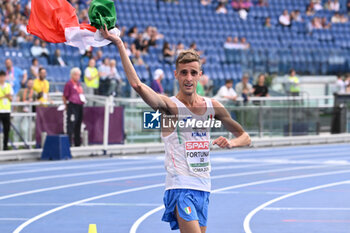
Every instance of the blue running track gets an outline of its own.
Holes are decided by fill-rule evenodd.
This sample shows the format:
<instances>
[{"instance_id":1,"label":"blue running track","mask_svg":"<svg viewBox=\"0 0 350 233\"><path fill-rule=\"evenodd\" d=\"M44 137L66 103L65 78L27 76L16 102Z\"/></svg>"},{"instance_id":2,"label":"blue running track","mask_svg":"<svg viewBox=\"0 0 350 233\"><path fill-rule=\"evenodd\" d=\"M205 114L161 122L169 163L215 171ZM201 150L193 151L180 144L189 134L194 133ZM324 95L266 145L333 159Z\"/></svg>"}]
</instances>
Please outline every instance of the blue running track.
<instances>
[{"instance_id":1,"label":"blue running track","mask_svg":"<svg viewBox=\"0 0 350 233\"><path fill-rule=\"evenodd\" d=\"M161 222L165 172L163 164L163 155L154 155L111 158L104 158L50 162L21 163L0 165L0 233L88 233L89 224L96 224L98 233L162 233L171 232L167 223ZM236 150L212 152L212 191L209 209L208 233L313 233L350 233L350 145L344 144L311 146Z\"/></svg>"}]
</instances>

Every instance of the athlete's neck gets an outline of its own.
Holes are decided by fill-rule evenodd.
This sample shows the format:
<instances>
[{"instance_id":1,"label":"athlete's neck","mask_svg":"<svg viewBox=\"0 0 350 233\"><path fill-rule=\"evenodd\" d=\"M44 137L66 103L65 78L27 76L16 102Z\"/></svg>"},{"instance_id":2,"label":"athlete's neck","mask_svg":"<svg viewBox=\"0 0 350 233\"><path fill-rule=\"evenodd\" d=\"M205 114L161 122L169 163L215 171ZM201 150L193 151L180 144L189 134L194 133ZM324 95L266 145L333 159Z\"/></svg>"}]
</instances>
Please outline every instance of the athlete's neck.
<instances>
[{"instance_id":1,"label":"athlete's neck","mask_svg":"<svg viewBox=\"0 0 350 233\"><path fill-rule=\"evenodd\" d=\"M181 102L187 106L194 106L196 102L200 99L199 94L198 96L196 92L191 94L192 95L188 95L181 93L183 92L179 92L176 96L176 98L180 100Z\"/></svg>"}]
</instances>

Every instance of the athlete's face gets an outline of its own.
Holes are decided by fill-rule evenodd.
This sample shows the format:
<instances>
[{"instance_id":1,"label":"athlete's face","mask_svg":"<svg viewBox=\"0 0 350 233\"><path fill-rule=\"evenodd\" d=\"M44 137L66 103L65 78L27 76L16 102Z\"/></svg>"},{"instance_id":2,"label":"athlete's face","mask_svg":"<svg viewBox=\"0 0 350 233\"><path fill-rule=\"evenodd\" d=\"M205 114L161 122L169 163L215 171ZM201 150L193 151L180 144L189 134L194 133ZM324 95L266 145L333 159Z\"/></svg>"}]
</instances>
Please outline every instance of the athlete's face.
<instances>
[{"instance_id":1,"label":"athlete's face","mask_svg":"<svg viewBox=\"0 0 350 233\"><path fill-rule=\"evenodd\" d=\"M180 91L187 95L191 95L196 92L197 83L202 75L202 71L200 69L199 63L195 61L194 62L183 64L178 64L178 66L176 70L175 71L175 76L179 83L179 85Z\"/></svg>"}]
</instances>

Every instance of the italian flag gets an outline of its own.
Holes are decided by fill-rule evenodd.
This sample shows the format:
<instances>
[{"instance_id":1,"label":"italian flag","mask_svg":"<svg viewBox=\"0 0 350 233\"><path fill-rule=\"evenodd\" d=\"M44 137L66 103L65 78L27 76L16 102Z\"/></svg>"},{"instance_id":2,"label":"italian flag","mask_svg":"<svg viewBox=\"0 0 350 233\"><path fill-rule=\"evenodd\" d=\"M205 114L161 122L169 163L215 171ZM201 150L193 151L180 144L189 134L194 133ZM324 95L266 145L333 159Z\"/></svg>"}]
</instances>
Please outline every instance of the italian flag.
<instances>
[{"instance_id":1,"label":"italian flag","mask_svg":"<svg viewBox=\"0 0 350 233\"><path fill-rule=\"evenodd\" d=\"M186 214L189 214L187 215L191 214L192 210L191 212L191 207L187 207L183 210L185 210Z\"/></svg>"},{"instance_id":2,"label":"italian flag","mask_svg":"<svg viewBox=\"0 0 350 233\"><path fill-rule=\"evenodd\" d=\"M78 18L76 14L75 8L71 6L67 0L31 0L31 11L27 29L28 33L35 35L45 41L53 43L65 43L71 46L77 47L81 50L85 50L88 46L99 47L104 46L110 43L110 41L103 38L95 27L88 24L79 24ZM119 36L119 29L115 28L109 31L116 34Z\"/></svg>"}]
</instances>

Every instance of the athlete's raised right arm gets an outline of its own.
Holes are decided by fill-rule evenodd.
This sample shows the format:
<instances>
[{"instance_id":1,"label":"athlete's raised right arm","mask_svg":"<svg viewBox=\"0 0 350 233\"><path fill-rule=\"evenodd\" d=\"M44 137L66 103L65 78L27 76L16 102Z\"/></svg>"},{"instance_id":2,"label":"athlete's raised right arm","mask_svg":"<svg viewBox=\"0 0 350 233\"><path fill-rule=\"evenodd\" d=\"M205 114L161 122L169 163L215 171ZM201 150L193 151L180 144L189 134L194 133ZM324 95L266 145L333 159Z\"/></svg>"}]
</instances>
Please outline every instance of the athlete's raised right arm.
<instances>
[{"instance_id":1,"label":"athlete's raised right arm","mask_svg":"<svg viewBox=\"0 0 350 233\"><path fill-rule=\"evenodd\" d=\"M124 70L126 74L128 80L131 86L142 98L148 105L154 109L159 109L162 111L168 111L173 108L172 101L167 96L161 95L153 91L150 87L145 84L141 82L126 52L123 42L120 37L110 33L108 31L105 26L105 29L100 29L101 34L107 39L113 42L118 48L121 58Z\"/></svg>"}]
</instances>

